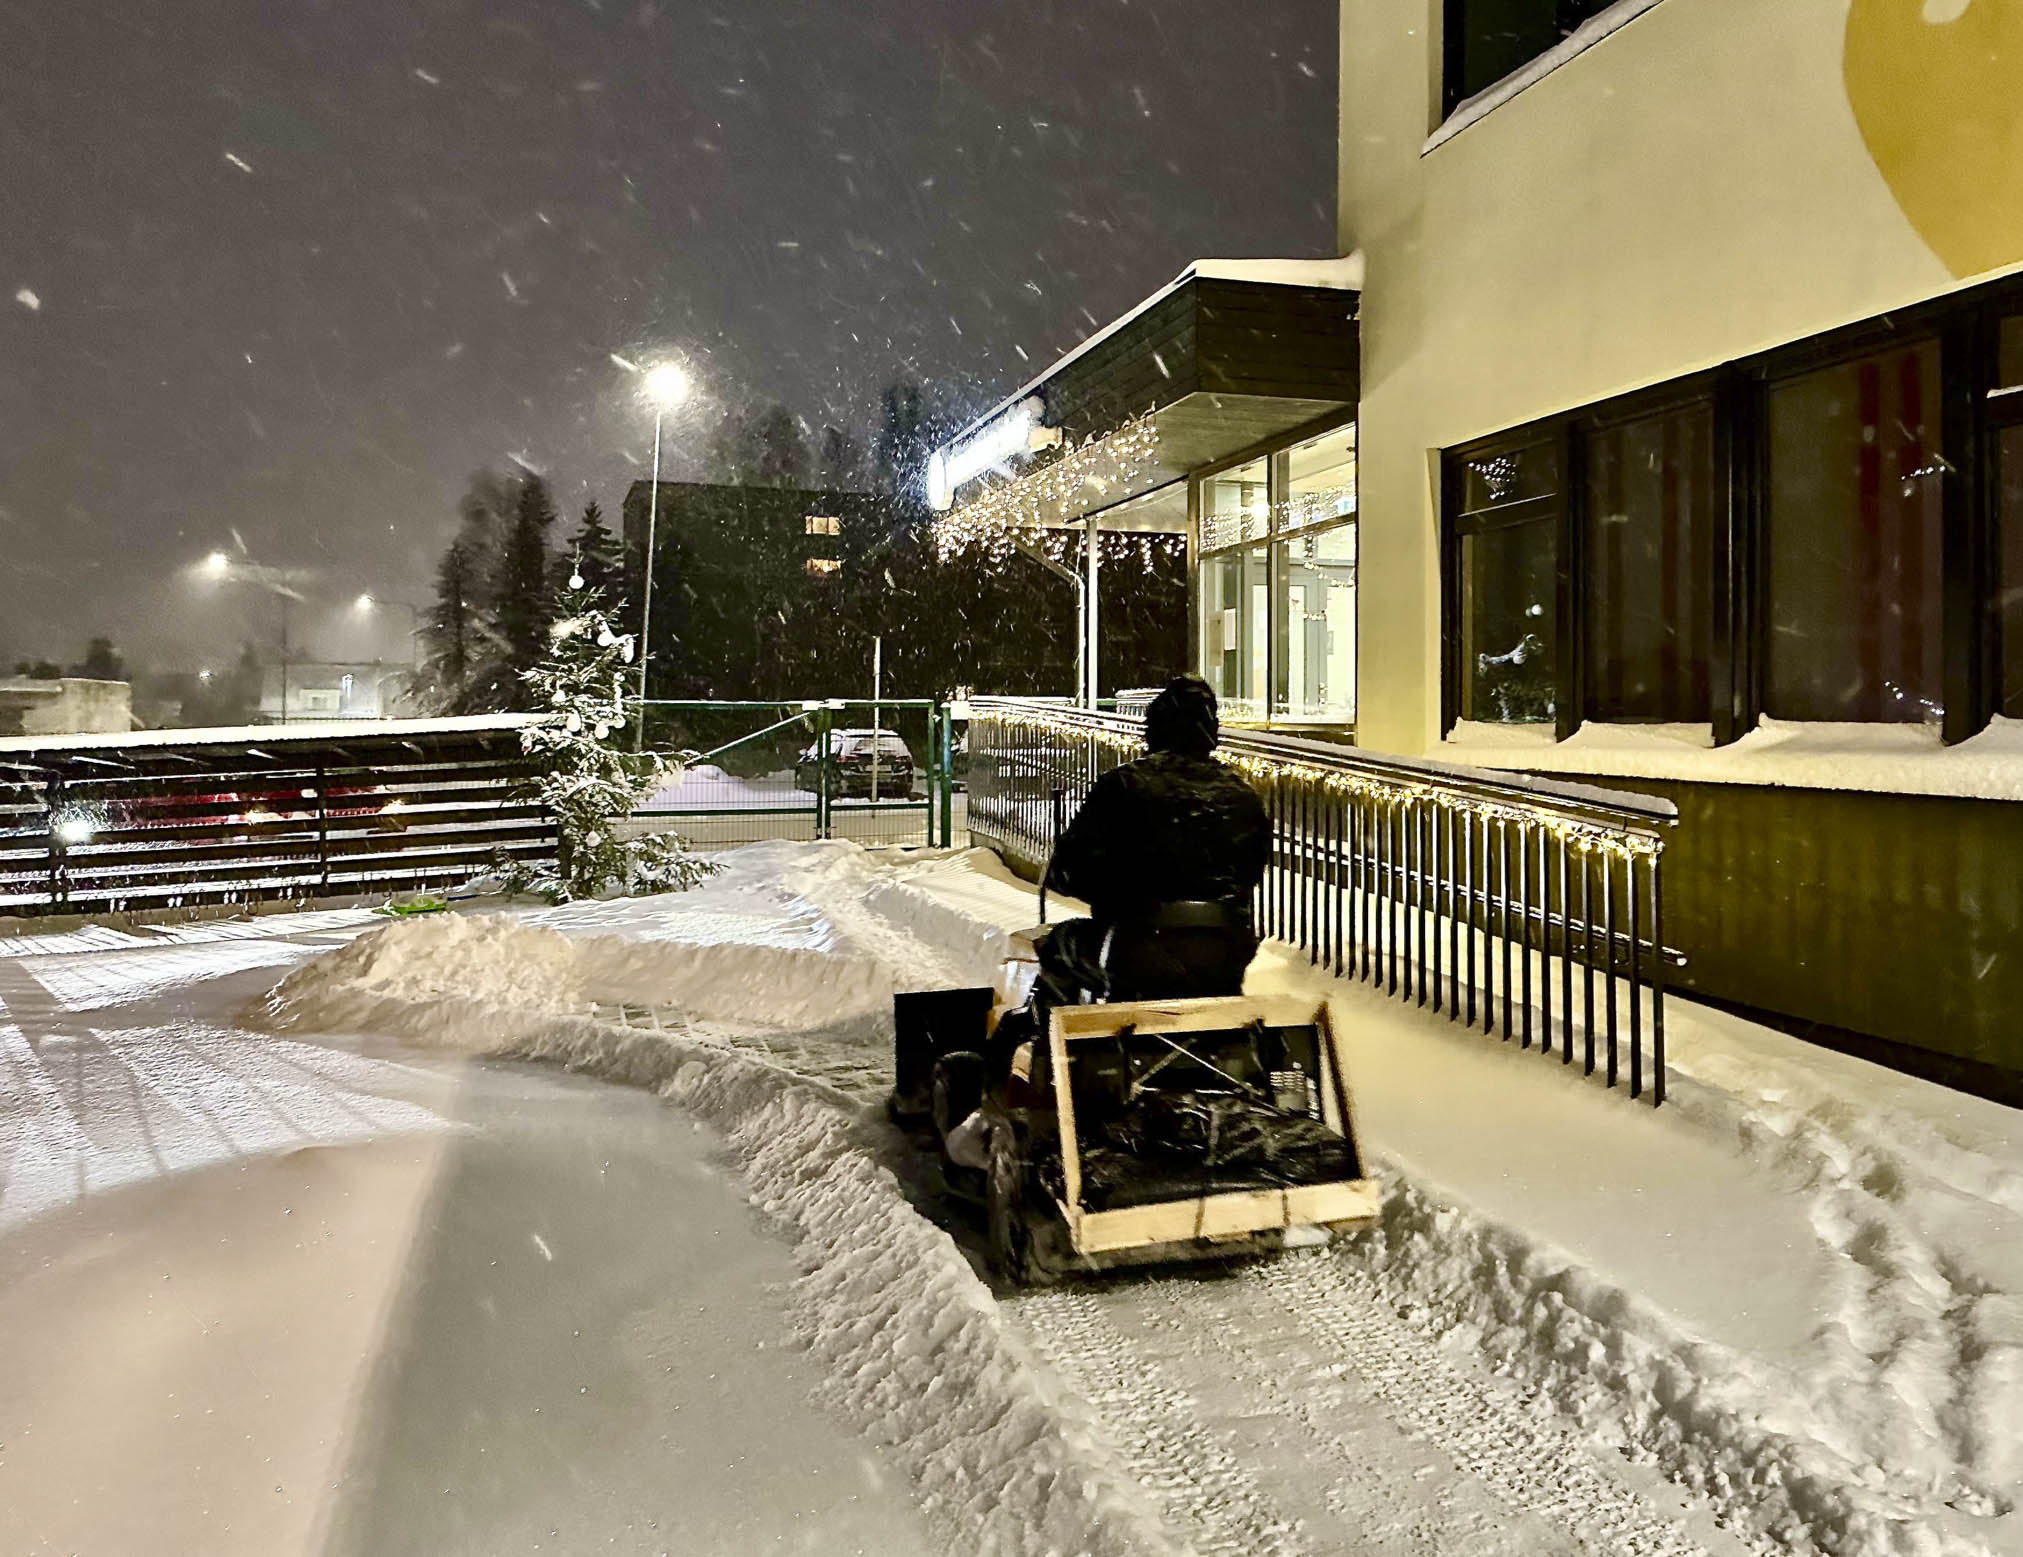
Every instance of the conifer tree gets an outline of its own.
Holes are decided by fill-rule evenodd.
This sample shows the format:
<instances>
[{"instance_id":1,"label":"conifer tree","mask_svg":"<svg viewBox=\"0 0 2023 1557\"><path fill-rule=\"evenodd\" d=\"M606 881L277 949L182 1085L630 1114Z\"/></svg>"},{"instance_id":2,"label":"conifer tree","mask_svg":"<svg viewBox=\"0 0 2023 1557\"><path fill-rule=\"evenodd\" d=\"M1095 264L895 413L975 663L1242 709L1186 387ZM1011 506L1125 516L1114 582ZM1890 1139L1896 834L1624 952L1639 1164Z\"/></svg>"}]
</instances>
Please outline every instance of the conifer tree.
<instances>
[{"instance_id":1,"label":"conifer tree","mask_svg":"<svg viewBox=\"0 0 2023 1557\"><path fill-rule=\"evenodd\" d=\"M433 713L468 713L471 689L478 658L480 630L474 586L474 572L468 543L461 537L451 543L438 567L436 601L422 630L425 652L421 675L421 703Z\"/></svg>"},{"instance_id":2,"label":"conifer tree","mask_svg":"<svg viewBox=\"0 0 2023 1557\"><path fill-rule=\"evenodd\" d=\"M627 837L617 825L644 800L682 771L658 753L627 754L616 743L626 726L626 669L634 657L634 638L614 632L600 596L580 573L571 573L551 604L547 657L523 675L534 706L552 716L522 730L522 748L544 760L538 795L558 825L558 866L552 878L513 882L563 902L612 890L639 893L686 890L717 869L671 833Z\"/></svg>"},{"instance_id":3,"label":"conifer tree","mask_svg":"<svg viewBox=\"0 0 2023 1557\"><path fill-rule=\"evenodd\" d=\"M586 588L599 592L615 613L624 617L623 603L626 595L624 562L618 537L603 523L600 505L593 501L585 507L580 524L566 551L557 554L555 569L558 589L571 573L582 576Z\"/></svg>"},{"instance_id":4,"label":"conifer tree","mask_svg":"<svg viewBox=\"0 0 2023 1557\"><path fill-rule=\"evenodd\" d=\"M496 627L505 677L506 707L521 702L512 685L542 660L548 650L547 627L552 618L553 599L548 571L548 531L557 516L545 481L530 474L521 486L499 558L494 594Z\"/></svg>"}]
</instances>

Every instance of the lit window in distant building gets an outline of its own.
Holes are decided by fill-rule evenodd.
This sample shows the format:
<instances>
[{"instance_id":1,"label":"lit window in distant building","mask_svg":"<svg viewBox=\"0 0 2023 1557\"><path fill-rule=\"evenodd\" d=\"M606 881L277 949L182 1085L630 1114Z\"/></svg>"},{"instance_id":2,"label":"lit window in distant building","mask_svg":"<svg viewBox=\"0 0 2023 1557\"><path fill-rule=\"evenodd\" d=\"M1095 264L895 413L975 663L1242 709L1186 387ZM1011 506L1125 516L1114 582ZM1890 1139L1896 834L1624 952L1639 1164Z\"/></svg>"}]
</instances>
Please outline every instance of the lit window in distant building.
<instances>
[{"instance_id":1,"label":"lit window in distant building","mask_svg":"<svg viewBox=\"0 0 2023 1557\"><path fill-rule=\"evenodd\" d=\"M805 533L809 535L839 536L841 532L841 518L834 516L809 515L805 521Z\"/></svg>"},{"instance_id":2,"label":"lit window in distant building","mask_svg":"<svg viewBox=\"0 0 2023 1557\"><path fill-rule=\"evenodd\" d=\"M812 576L825 576L836 572L840 567L840 561L832 558L808 558L804 565L806 572Z\"/></svg>"}]
</instances>

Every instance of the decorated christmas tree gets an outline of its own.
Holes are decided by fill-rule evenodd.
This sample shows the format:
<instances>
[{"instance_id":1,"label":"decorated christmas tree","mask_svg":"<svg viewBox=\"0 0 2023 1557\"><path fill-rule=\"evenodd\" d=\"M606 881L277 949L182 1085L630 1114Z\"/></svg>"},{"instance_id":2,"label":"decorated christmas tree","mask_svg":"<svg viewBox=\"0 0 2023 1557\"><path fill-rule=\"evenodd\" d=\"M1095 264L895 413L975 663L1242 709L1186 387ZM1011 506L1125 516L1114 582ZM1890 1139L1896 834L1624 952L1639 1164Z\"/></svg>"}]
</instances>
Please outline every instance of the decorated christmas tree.
<instances>
[{"instance_id":1,"label":"decorated christmas tree","mask_svg":"<svg viewBox=\"0 0 2023 1557\"><path fill-rule=\"evenodd\" d=\"M554 875L524 878L512 884L563 901L610 891L649 893L687 889L717 869L670 833L626 837L618 825L638 804L680 773L681 766L657 753L626 754L614 742L625 729L625 668L635 658L634 638L613 632L598 590L588 587L580 571L573 571L558 591L545 659L523 674L536 707L552 716L522 730L523 749L545 761L537 792L557 824L560 842Z\"/></svg>"}]
</instances>

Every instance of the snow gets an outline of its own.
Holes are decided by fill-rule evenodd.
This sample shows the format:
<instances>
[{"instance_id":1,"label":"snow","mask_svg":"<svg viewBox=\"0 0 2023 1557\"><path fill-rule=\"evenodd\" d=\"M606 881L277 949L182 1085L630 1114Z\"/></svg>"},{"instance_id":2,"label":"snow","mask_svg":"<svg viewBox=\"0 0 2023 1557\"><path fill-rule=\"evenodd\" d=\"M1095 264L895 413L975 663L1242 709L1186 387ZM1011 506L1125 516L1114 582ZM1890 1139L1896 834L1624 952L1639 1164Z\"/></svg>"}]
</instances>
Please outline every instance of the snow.
<instances>
[{"instance_id":1,"label":"snow","mask_svg":"<svg viewBox=\"0 0 2023 1557\"><path fill-rule=\"evenodd\" d=\"M1986 730L1952 747L1944 745L1937 729L1926 725L1783 721L1767 717L1728 747L1712 747L1709 727L1688 725L1639 726L1586 723L1568 740L1554 743L1550 726L1459 723L1438 749L1442 758L1472 766L1537 772L2014 801L2023 800L2023 721L1996 716Z\"/></svg>"},{"instance_id":2,"label":"snow","mask_svg":"<svg viewBox=\"0 0 2023 1557\"><path fill-rule=\"evenodd\" d=\"M1361 1136L1386 1185L1382 1224L1357 1240L1216 1275L1151 1273L1041 1294L994 1293L978 1276L975 1238L881 1116L894 990L986 981L1035 908L1032 890L989 855L776 842L723 854L724 872L688 894L376 921L281 915L183 944L54 936L49 954L0 962L0 997L19 1028L0 1090L10 1162L31 1164L16 1230L117 1185L326 1140L391 1142L426 1157L471 1129L451 1090L417 1091L414 1050L368 1061L344 1033L375 1033L440 1055L532 1058L654 1091L719 1132L751 1198L795 1246L783 1312L817 1397L905 1474L936 1537L951 1550L1095 1553L1398 1551L1423 1557L1570 1550L1737 1557L1749 1546L1874 1557L2023 1552L2023 1265L2023 1116L1676 1000L1669 1006L1673 1102L1655 1112L1534 1051L1483 1038L1268 948L1251 984L1328 998L1347 1041ZM578 1279L626 1256L615 1244L588 1263L562 1210L513 1224L525 1258ZM251 1018L239 1032L170 1017L237 991ZM80 1082L49 1068L91 1031ZM140 1062L138 1089L105 1056L115 1042ZM355 1102L355 1118L316 1100L334 1087ZM213 958L215 993L191 980Z\"/></svg>"},{"instance_id":3,"label":"snow","mask_svg":"<svg viewBox=\"0 0 2023 1557\"><path fill-rule=\"evenodd\" d=\"M1662 1112L1633 1106L1552 1060L1449 1027L1277 950L1260 960L1253 987L1303 989L1332 999L1348 1039L1362 1131L1386 1178L1385 1218L1376 1235L1279 1275L1326 1330L1327 1292L1360 1293L1410 1322L1382 1346L1479 1357L1575 1426L1574 1453L1614 1452L1678 1478L1738 1528L1784 1548L1854 1554L2023 1552L2010 1508L2023 1483L2023 1117L1676 1000L1670 1008L1674 1102ZM947 1490L987 1473L976 1441L952 1439L910 1396L945 1375L936 1399L1033 1402L1043 1385L1017 1370L1020 1341L943 1233L917 1218L853 1124L868 1097L846 1065L809 1080L822 1055L875 1054L890 1033L882 1006L894 986L983 981L1034 908L1031 892L986 854L888 860L838 844L774 844L728 854L726 876L682 897L571 906L522 925L530 958L547 964L559 935L576 949L581 983L555 975L554 989L661 1004L673 1025L650 1033L556 1013L451 1023L418 956L411 1015L381 1005L374 1018L414 1036L550 1058L662 1089L727 1132L764 1205L799 1230L810 1273L799 1296L809 1337L838 1367L841 1406L895 1445L924 1487ZM1155 1367L1184 1399L1213 1397L1230 1359L1144 1356L1127 1336L1112 1363L1088 1351L1103 1323L1150 1335L1172 1295L1126 1283L1097 1318L1019 1303L1025 1334L1099 1418L1085 1447L1143 1477L1207 1475L1230 1455L1226 1444L1150 1426L1166 1396L1130 1382ZM1146 1515L1128 1500L1051 1503L1027 1480L990 1507L1102 1547ZM1229 1461L1231 1540L1265 1550L1267 1491L1285 1474L1266 1451ZM276 990L273 1019L303 1031L321 1021L335 982L311 963ZM1462 1424L1433 1413L1459 1476L1487 1476ZM1234 1310L1208 1291L1179 1306L1205 1332L1223 1327ZM1681 1524L1637 1498L1655 1533L1635 1549L1676 1549ZM1368 1373L1365 1384L1427 1413L1410 1384ZM861 1348L877 1332L920 1373ZM762 1035L728 1054L717 1023ZM1052 1476L1072 1458L1063 1438L1041 1455ZM469 945L504 954L514 937L493 932ZM395 944L419 928L397 923L376 936ZM400 979L379 980L379 999L399 997ZM484 987L473 955L459 978Z\"/></svg>"},{"instance_id":4,"label":"snow","mask_svg":"<svg viewBox=\"0 0 2023 1557\"><path fill-rule=\"evenodd\" d=\"M1578 56L1655 7L1660 0L1617 0L1616 4L1588 19L1557 45L1459 105L1428 138L1421 153L1430 152Z\"/></svg>"}]
</instances>

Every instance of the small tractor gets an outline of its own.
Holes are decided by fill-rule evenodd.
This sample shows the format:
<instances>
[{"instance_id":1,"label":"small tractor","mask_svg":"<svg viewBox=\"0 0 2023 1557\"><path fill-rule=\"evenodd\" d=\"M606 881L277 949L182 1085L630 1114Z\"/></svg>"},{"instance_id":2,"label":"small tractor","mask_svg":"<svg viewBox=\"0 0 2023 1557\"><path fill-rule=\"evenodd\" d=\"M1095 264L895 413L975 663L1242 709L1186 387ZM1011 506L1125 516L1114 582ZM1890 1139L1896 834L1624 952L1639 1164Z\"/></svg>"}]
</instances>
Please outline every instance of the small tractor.
<instances>
[{"instance_id":1,"label":"small tractor","mask_svg":"<svg viewBox=\"0 0 2023 1557\"><path fill-rule=\"evenodd\" d=\"M986 1207L990 1262L1005 1280L1030 1286L1121 1266L1255 1254L1328 1241L1334 1231L1374 1223L1380 1198L1357 1147L1341 1052L1325 1003L1311 998L1241 996L1090 1004L1028 999L1039 971L1031 932L1018 937L997 986L903 994L895 999L895 1122L932 1133L949 1191Z\"/></svg>"}]
</instances>

